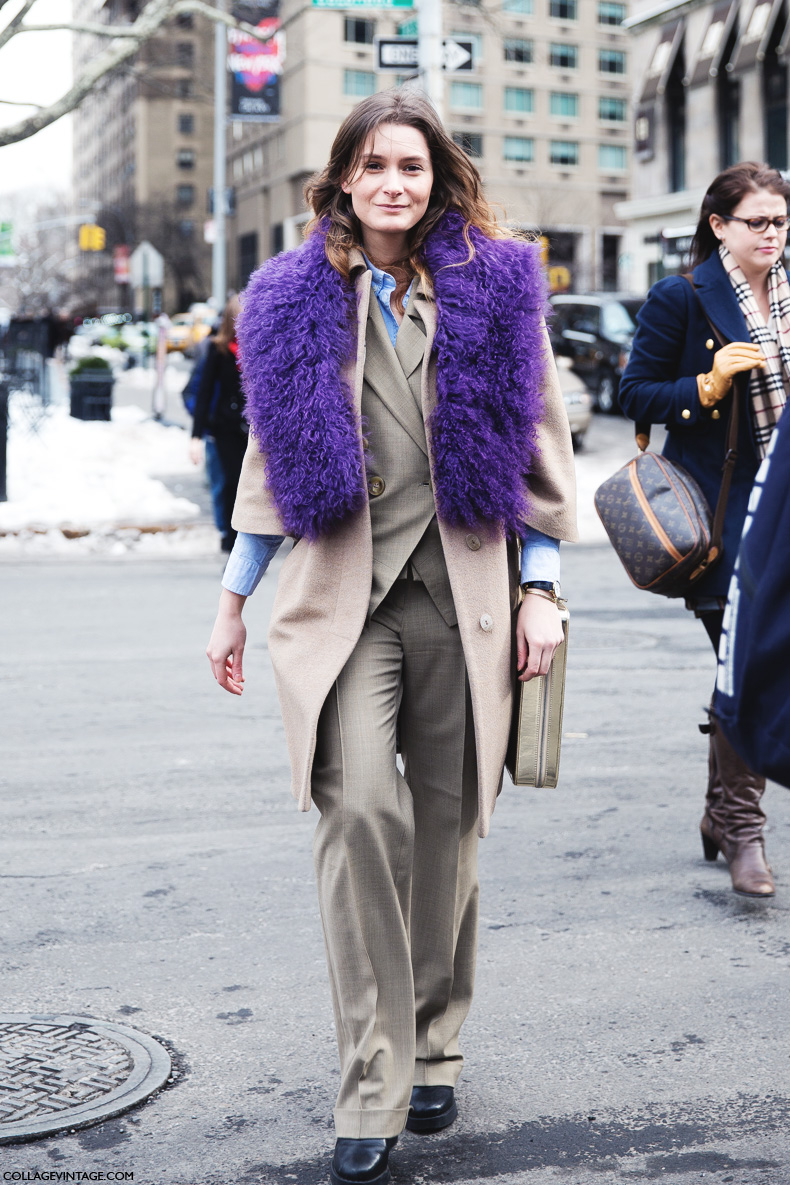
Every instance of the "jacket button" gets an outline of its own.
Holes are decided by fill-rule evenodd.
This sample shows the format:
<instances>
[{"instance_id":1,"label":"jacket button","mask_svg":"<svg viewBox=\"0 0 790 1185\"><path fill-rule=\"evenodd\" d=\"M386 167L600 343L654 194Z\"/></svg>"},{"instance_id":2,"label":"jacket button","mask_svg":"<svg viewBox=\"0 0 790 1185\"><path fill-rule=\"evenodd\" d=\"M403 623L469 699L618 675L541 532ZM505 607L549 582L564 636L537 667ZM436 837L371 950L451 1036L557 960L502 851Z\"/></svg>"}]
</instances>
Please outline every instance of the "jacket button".
<instances>
[{"instance_id":1,"label":"jacket button","mask_svg":"<svg viewBox=\"0 0 790 1185\"><path fill-rule=\"evenodd\" d=\"M691 418L691 413L689 409L684 409L681 414L683 419L687 420Z\"/></svg>"},{"instance_id":2,"label":"jacket button","mask_svg":"<svg viewBox=\"0 0 790 1185\"><path fill-rule=\"evenodd\" d=\"M720 417L720 412L718 409L714 409L711 414L711 418L717 421Z\"/></svg>"},{"instance_id":3,"label":"jacket button","mask_svg":"<svg viewBox=\"0 0 790 1185\"><path fill-rule=\"evenodd\" d=\"M384 479L378 476L374 476L368 479L367 487L370 497L379 497L384 491L385 487L385 483Z\"/></svg>"},{"instance_id":4,"label":"jacket button","mask_svg":"<svg viewBox=\"0 0 790 1185\"><path fill-rule=\"evenodd\" d=\"M493 628L493 619L491 615L487 614L483 614L480 618L480 626L484 632L491 632Z\"/></svg>"},{"instance_id":5,"label":"jacket button","mask_svg":"<svg viewBox=\"0 0 790 1185\"><path fill-rule=\"evenodd\" d=\"M714 350L714 340L710 338L706 340L705 345L706 349L710 350Z\"/></svg>"},{"instance_id":6,"label":"jacket button","mask_svg":"<svg viewBox=\"0 0 790 1185\"><path fill-rule=\"evenodd\" d=\"M471 551L478 551L481 547L481 542L478 536L474 534L470 534L466 536L466 544Z\"/></svg>"}]
</instances>

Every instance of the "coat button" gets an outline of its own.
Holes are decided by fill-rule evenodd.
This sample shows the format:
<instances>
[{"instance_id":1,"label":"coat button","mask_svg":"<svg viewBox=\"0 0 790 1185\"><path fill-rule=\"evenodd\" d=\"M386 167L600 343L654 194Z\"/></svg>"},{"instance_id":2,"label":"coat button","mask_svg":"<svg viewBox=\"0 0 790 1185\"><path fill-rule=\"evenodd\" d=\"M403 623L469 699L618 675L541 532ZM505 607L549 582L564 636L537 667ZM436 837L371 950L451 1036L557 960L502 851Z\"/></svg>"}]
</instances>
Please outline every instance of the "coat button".
<instances>
[{"instance_id":1,"label":"coat button","mask_svg":"<svg viewBox=\"0 0 790 1185\"><path fill-rule=\"evenodd\" d=\"M710 350L714 350L714 340L710 338L706 340L705 345L706 349Z\"/></svg>"},{"instance_id":2,"label":"coat button","mask_svg":"<svg viewBox=\"0 0 790 1185\"><path fill-rule=\"evenodd\" d=\"M717 421L720 417L720 412L718 409L714 409L711 414L711 418Z\"/></svg>"},{"instance_id":3,"label":"coat button","mask_svg":"<svg viewBox=\"0 0 790 1185\"><path fill-rule=\"evenodd\" d=\"M687 420L691 418L691 413L689 409L684 409L681 414L683 419Z\"/></svg>"},{"instance_id":4,"label":"coat button","mask_svg":"<svg viewBox=\"0 0 790 1185\"><path fill-rule=\"evenodd\" d=\"M493 619L491 615L487 614L483 614L480 618L480 626L484 632L491 632L493 628Z\"/></svg>"},{"instance_id":5,"label":"coat button","mask_svg":"<svg viewBox=\"0 0 790 1185\"><path fill-rule=\"evenodd\" d=\"M478 551L481 547L481 542L478 536L474 534L470 534L466 536L466 544L471 551Z\"/></svg>"},{"instance_id":6,"label":"coat button","mask_svg":"<svg viewBox=\"0 0 790 1185\"><path fill-rule=\"evenodd\" d=\"M373 476L368 479L367 487L370 497L379 497L384 491L385 487L385 483L384 479L378 476Z\"/></svg>"}]
</instances>

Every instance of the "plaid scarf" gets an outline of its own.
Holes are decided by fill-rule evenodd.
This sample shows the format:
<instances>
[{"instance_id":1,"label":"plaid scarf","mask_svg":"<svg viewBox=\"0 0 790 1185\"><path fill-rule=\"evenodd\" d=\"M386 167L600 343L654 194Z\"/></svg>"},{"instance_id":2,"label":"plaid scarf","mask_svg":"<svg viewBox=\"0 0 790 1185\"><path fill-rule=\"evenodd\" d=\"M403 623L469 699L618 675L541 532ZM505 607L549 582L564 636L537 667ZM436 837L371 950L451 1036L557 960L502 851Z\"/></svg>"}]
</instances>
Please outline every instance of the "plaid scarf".
<instances>
[{"instance_id":1,"label":"plaid scarf","mask_svg":"<svg viewBox=\"0 0 790 1185\"><path fill-rule=\"evenodd\" d=\"M777 336L775 340L764 321L751 288L742 270L726 247L722 243L719 247L719 256L735 292L738 303L747 325L752 343L759 346L766 360L766 367L752 369L749 386L750 407L757 449L761 458L765 456L773 432L786 402L786 384L790 383L790 287L783 261L779 260L771 267L768 277L769 305Z\"/></svg>"}]
</instances>

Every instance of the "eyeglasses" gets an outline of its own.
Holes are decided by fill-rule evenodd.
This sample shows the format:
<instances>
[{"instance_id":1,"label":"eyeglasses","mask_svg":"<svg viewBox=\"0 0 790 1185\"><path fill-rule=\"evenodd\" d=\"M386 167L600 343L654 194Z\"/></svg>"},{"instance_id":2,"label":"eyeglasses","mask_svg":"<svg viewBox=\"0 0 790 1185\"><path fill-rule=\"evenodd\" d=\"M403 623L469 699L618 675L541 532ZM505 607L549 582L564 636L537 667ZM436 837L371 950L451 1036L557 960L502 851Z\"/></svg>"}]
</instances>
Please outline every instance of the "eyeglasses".
<instances>
[{"instance_id":1,"label":"eyeglasses","mask_svg":"<svg viewBox=\"0 0 790 1185\"><path fill-rule=\"evenodd\" d=\"M762 233L772 224L778 232L785 231L790 223L790 216L781 216L771 219L764 216L749 218L742 218L737 216L727 215L720 215L726 221L739 221L745 224L753 233Z\"/></svg>"}]
</instances>

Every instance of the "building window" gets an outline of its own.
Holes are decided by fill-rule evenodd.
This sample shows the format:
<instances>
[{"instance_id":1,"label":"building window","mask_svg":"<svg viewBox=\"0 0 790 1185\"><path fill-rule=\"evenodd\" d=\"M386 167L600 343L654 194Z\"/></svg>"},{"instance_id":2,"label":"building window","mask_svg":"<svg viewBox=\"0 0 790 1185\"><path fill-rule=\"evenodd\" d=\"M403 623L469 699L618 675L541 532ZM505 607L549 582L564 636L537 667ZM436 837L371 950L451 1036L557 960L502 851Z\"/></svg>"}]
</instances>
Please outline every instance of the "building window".
<instances>
[{"instance_id":1,"label":"building window","mask_svg":"<svg viewBox=\"0 0 790 1185\"><path fill-rule=\"evenodd\" d=\"M600 49L598 55L598 68L601 73L623 75L626 71L626 55L624 51L604 49Z\"/></svg>"},{"instance_id":2,"label":"building window","mask_svg":"<svg viewBox=\"0 0 790 1185\"><path fill-rule=\"evenodd\" d=\"M346 17L344 21L344 41L350 43L372 45L374 41L376 24L374 20L351 17Z\"/></svg>"},{"instance_id":3,"label":"building window","mask_svg":"<svg viewBox=\"0 0 790 1185\"><path fill-rule=\"evenodd\" d=\"M179 206L190 206L194 203L195 197L195 187L192 185L178 185L176 191L176 199Z\"/></svg>"},{"instance_id":4,"label":"building window","mask_svg":"<svg viewBox=\"0 0 790 1185\"><path fill-rule=\"evenodd\" d=\"M564 20L574 21L578 19L577 8L577 0L550 0L549 9L549 15L553 18Z\"/></svg>"},{"instance_id":5,"label":"building window","mask_svg":"<svg viewBox=\"0 0 790 1185\"><path fill-rule=\"evenodd\" d=\"M457 81L452 81L450 85L450 106L455 109L463 109L473 111L483 111L483 88L481 84Z\"/></svg>"},{"instance_id":6,"label":"building window","mask_svg":"<svg viewBox=\"0 0 790 1185\"><path fill-rule=\"evenodd\" d=\"M176 62L178 66L190 69L194 66L194 44L191 42L176 42Z\"/></svg>"},{"instance_id":7,"label":"building window","mask_svg":"<svg viewBox=\"0 0 790 1185\"><path fill-rule=\"evenodd\" d=\"M577 93L563 92L551 92L549 105L550 115L562 118L577 118L579 113L579 97Z\"/></svg>"},{"instance_id":8,"label":"building window","mask_svg":"<svg viewBox=\"0 0 790 1185\"><path fill-rule=\"evenodd\" d=\"M683 84L685 72L685 57L682 45L675 59L665 93L665 112L668 146L669 184L670 192L679 192L685 189L686 179L686 88Z\"/></svg>"},{"instance_id":9,"label":"building window","mask_svg":"<svg viewBox=\"0 0 790 1185\"><path fill-rule=\"evenodd\" d=\"M607 122L624 123L627 119L627 103L626 99L607 96L600 96L598 103L598 116L599 120Z\"/></svg>"},{"instance_id":10,"label":"building window","mask_svg":"<svg viewBox=\"0 0 790 1185\"><path fill-rule=\"evenodd\" d=\"M504 60L509 62L524 63L531 63L533 60L533 43L528 40L517 38L505 38L503 42L504 48Z\"/></svg>"},{"instance_id":11,"label":"building window","mask_svg":"<svg viewBox=\"0 0 790 1185\"><path fill-rule=\"evenodd\" d=\"M175 93L178 98L185 99L189 99L193 98L193 84L191 79L177 79L175 82Z\"/></svg>"},{"instance_id":12,"label":"building window","mask_svg":"<svg viewBox=\"0 0 790 1185\"><path fill-rule=\"evenodd\" d=\"M564 69L576 69L578 65L578 47L562 43L551 43L549 51L549 65Z\"/></svg>"},{"instance_id":13,"label":"building window","mask_svg":"<svg viewBox=\"0 0 790 1185\"><path fill-rule=\"evenodd\" d=\"M719 133L719 168L724 169L734 164L740 159L739 142L740 98L740 80L723 69L719 71L716 81L717 110ZM734 26L724 50L723 61L727 63L731 58L735 47L736 30Z\"/></svg>"},{"instance_id":14,"label":"building window","mask_svg":"<svg viewBox=\"0 0 790 1185\"><path fill-rule=\"evenodd\" d=\"M621 172L625 171L627 166L626 151L624 146L607 144L598 146L598 166L599 170L609 172Z\"/></svg>"},{"instance_id":15,"label":"building window","mask_svg":"<svg viewBox=\"0 0 790 1185\"><path fill-rule=\"evenodd\" d=\"M181 113L178 117L178 133L185 135L190 135L194 133L194 115Z\"/></svg>"},{"instance_id":16,"label":"building window","mask_svg":"<svg viewBox=\"0 0 790 1185\"><path fill-rule=\"evenodd\" d=\"M194 238L195 224L193 220L189 219L184 219L179 221L178 226L179 235L184 240L190 240Z\"/></svg>"},{"instance_id":17,"label":"building window","mask_svg":"<svg viewBox=\"0 0 790 1185\"><path fill-rule=\"evenodd\" d=\"M196 154L194 150L190 149L180 149L177 154L177 166L181 169L194 169L196 162Z\"/></svg>"},{"instance_id":18,"label":"building window","mask_svg":"<svg viewBox=\"0 0 790 1185\"><path fill-rule=\"evenodd\" d=\"M533 15L534 4L532 0L503 0L502 8L503 12L524 15Z\"/></svg>"},{"instance_id":19,"label":"building window","mask_svg":"<svg viewBox=\"0 0 790 1185\"><path fill-rule=\"evenodd\" d=\"M618 287L618 279L620 248L620 236L608 234L603 234L601 243L602 285L604 291L616 291Z\"/></svg>"},{"instance_id":20,"label":"building window","mask_svg":"<svg viewBox=\"0 0 790 1185\"><path fill-rule=\"evenodd\" d=\"M525 163L534 162L534 142L532 138L516 136L505 136L503 142L503 155L505 160Z\"/></svg>"},{"instance_id":21,"label":"building window","mask_svg":"<svg viewBox=\"0 0 790 1185\"><path fill-rule=\"evenodd\" d=\"M271 248L271 254L276 255L283 251L284 247L284 226L282 222L272 225L270 234Z\"/></svg>"},{"instance_id":22,"label":"building window","mask_svg":"<svg viewBox=\"0 0 790 1185\"><path fill-rule=\"evenodd\" d=\"M766 55L763 70L763 89L766 157L769 164L775 169L786 170L788 166L788 140L787 133L788 111L788 69L773 51Z\"/></svg>"},{"instance_id":23,"label":"building window","mask_svg":"<svg viewBox=\"0 0 790 1185\"><path fill-rule=\"evenodd\" d=\"M465 132L453 132L452 137L453 141L471 158L481 158L483 155L483 138L481 134Z\"/></svg>"},{"instance_id":24,"label":"building window","mask_svg":"<svg viewBox=\"0 0 790 1185\"><path fill-rule=\"evenodd\" d=\"M621 25L626 16L626 5L623 3L615 3L608 0L599 0L598 7L598 23L602 25L619 26Z\"/></svg>"},{"instance_id":25,"label":"building window","mask_svg":"<svg viewBox=\"0 0 790 1185\"><path fill-rule=\"evenodd\" d=\"M574 141L552 140L550 143L550 164L565 166L577 166L579 163L579 143Z\"/></svg>"},{"instance_id":26,"label":"building window","mask_svg":"<svg viewBox=\"0 0 790 1185\"><path fill-rule=\"evenodd\" d=\"M346 97L360 98L367 97L375 93L376 89L376 73L365 71L345 70L343 92Z\"/></svg>"},{"instance_id":27,"label":"building window","mask_svg":"<svg viewBox=\"0 0 790 1185\"><path fill-rule=\"evenodd\" d=\"M506 87L504 91L504 111L517 114L530 114L534 112L534 91L531 89L516 87Z\"/></svg>"},{"instance_id":28,"label":"building window","mask_svg":"<svg viewBox=\"0 0 790 1185\"><path fill-rule=\"evenodd\" d=\"M239 269L239 288L245 288L250 276L257 266L258 260L258 237L257 232L252 232L239 236L238 243Z\"/></svg>"},{"instance_id":29,"label":"building window","mask_svg":"<svg viewBox=\"0 0 790 1185\"><path fill-rule=\"evenodd\" d=\"M192 14L181 14L176 17L176 26L181 29L191 30L194 26L194 18Z\"/></svg>"}]
</instances>

